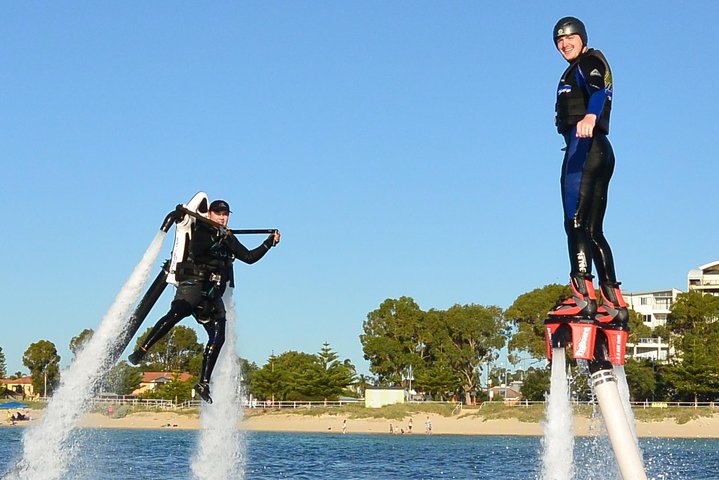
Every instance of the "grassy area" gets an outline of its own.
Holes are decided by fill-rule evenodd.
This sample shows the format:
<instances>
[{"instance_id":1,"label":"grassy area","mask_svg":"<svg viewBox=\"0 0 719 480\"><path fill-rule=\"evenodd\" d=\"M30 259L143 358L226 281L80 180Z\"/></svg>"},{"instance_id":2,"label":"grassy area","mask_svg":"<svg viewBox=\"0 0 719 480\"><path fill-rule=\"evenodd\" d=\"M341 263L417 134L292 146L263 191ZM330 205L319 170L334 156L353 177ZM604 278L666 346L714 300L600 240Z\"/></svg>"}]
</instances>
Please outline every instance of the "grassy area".
<instances>
[{"instance_id":1,"label":"grassy area","mask_svg":"<svg viewBox=\"0 0 719 480\"><path fill-rule=\"evenodd\" d=\"M276 410L267 411L253 410L246 410L246 414L286 414L316 416L327 415L345 415L352 419L376 418L383 419L398 420L415 415L424 414L428 414L446 416L451 416L454 405L450 404L428 404L424 405L414 404L396 404L394 405L389 405L379 408L367 408L362 405L346 405L339 407L320 407Z\"/></svg>"},{"instance_id":2,"label":"grassy area","mask_svg":"<svg viewBox=\"0 0 719 480\"><path fill-rule=\"evenodd\" d=\"M633 412L636 420L644 422L660 422L666 419L674 419L677 424L684 424L692 420L704 417L712 417L717 410L707 407L678 407L656 408L642 408L634 407Z\"/></svg>"},{"instance_id":3,"label":"grassy area","mask_svg":"<svg viewBox=\"0 0 719 480\"><path fill-rule=\"evenodd\" d=\"M321 407L274 410L265 411L261 410L245 410L247 415L280 415L284 414L314 416L328 415L347 416L352 419L375 418L393 420L401 420L411 416L436 415L447 417L455 415L461 418L470 417L482 421L500 419L516 419L522 422L537 423L545 420L545 404L533 404L526 406L508 406L501 402L487 402L477 406L465 406L458 410L454 404L401 404L391 405L376 409L366 408L361 405L347 405L340 407ZM702 417L710 417L719 411L706 407L702 408L684 407L654 408L646 408L634 407L634 414L637 421L648 422L658 422L668 419L673 420L680 424ZM574 405L574 414L583 417L591 417L593 413L593 407L589 405Z\"/></svg>"}]
</instances>

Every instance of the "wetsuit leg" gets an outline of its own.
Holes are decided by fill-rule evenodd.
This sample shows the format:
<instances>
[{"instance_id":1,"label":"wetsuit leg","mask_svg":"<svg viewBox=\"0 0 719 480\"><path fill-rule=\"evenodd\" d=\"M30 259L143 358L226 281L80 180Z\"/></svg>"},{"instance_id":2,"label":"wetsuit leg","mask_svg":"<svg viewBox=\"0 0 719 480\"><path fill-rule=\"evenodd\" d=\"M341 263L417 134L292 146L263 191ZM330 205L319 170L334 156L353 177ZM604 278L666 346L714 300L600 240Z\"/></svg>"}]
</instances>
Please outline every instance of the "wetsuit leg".
<instances>
[{"instance_id":1,"label":"wetsuit leg","mask_svg":"<svg viewBox=\"0 0 719 480\"><path fill-rule=\"evenodd\" d=\"M202 286L202 282L198 280L191 280L183 282L179 285L174 299L171 304L170 311L156 323L140 348L141 351L147 352L150 348L167 334L177 323L191 314L193 310L201 300Z\"/></svg>"},{"instance_id":2,"label":"wetsuit leg","mask_svg":"<svg viewBox=\"0 0 719 480\"><path fill-rule=\"evenodd\" d=\"M577 139L572 132L567 138L567 146L562 173L562 193L565 231L567 235L571 269L573 275L591 275L593 259L602 282L609 276L614 276L614 268L611 250L603 234L603 221L607 203L607 193L614 166L614 158L611 145L604 134L596 134L592 139Z\"/></svg>"},{"instance_id":3,"label":"wetsuit leg","mask_svg":"<svg viewBox=\"0 0 719 480\"><path fill-rule=\"evenodd\" d=\"M567 238L572 276L590 275L592 262L591 251L591 242L587 225L581 221L590 203L591 193L587 188L592 186L588 180L585 170L587 156L591 143L591 139L581 139L575 138L572 133L568 139L562 170L561 182L564 217L564 225Z\"/></svg>"},{"instance_id":4,"label":"wetsuit leg","mask_svg":"<svg viewBox=\"0 0 719 480\"><path fill-rule=\"evenodd\" d=\"M215 303L214 314L212 320L203 324L208 336L208 341L204 352L200 378L200 382L209 385L214 368L225 340L226 315L224 305L219 298Z\"/></svg>"},{"instance_id":5,"label":"wetsuit leg","mask_svg":"<svg viewBox=\"0 0 719 480\"><path fill-rule=\"evenodd\" d=\"M587 224L592 246L592 253L600 284L616 283L616 276L612 251L603 233L603 221L606 210L609 185L614 169L615 161L612 147L607 137L603 135L597 136L589 153L590 157L588 163L595 165L593 198L587 217Z\"/></svg>"}]
</instances>

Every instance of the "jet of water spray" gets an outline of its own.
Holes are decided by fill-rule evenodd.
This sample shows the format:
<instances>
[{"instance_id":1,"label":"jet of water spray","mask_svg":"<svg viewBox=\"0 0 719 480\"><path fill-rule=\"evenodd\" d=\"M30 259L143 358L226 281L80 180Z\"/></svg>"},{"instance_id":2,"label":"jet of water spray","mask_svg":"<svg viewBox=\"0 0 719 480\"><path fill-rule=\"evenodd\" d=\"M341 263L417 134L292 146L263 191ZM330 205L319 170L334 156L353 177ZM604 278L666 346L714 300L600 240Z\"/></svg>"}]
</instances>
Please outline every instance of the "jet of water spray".
<instances>
[{"instance_id":1,"label":"jet of water spray","mask_svg":"<svg viewBox=\"0 0 719 480\"><path fill-rule=\"evenodd\" d=\"M630 394L627 382L625 370L623 365L614 365L614 373L617 380L617 385L620 397L632 435L636 444L639 445L636 430L636 424L633 412L631 406ZM640 448L640 454L642 453Z\"/></svg>"},{"instance_id":2,"label":"jet of water spray","mask_svg":"<svg viewBox=\"0 0 719 480\"><path fill-rule=\"evenodd\" d=\"M65 474L78 449L74 447L71 435L85 412L91 398L100 381L112 366L115 343L125 328L130 311L141 295L161 248L165 233L160 231L155 237L142 258L120 291L95 332L67 369L62 374L62 381L50 400L40 423L27 429L23 438L23 455L16 468L5 477L8 480L54 480Z\"/></svg>"},{"instance_id":3,"label":"jet of water spray","mask_svg":"<svg viewBox=\"0 0 719 480\"><path fill-rule=\"evenodd\" d=\"M552 352L551 381L544 426L542 480L571 480L574 475L573 457L574 443L574 436L572 424L572 408L569 396L569 391L566 372L566 360L564 348L554 348Z\"/></svg>"},{"instance_id":4,"label":"jet of water spray","mask_svg":"<svg viewBox=\"0 0 719 480\"><path fill-rule=\"evenodd\" d=\"M245 454L244 438L238 426L242 416L241 401L241 370L236 358L236 317L232 294L232 290L228 289L223 299L227 309L226 339L212 379L211 387L213 402L210 406L203 402L201 409L199 445L191 464L191 469L196 480L244 479Z\"/></svg>"}]
</instances>

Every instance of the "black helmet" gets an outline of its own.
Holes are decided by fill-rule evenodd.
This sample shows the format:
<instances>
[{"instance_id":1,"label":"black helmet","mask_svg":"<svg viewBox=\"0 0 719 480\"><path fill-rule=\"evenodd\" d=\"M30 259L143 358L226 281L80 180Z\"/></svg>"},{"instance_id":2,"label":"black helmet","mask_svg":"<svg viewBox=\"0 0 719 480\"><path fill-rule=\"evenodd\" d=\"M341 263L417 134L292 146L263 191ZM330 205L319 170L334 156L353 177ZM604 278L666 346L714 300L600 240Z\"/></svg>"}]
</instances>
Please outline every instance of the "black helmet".
<instances>
[{"instance_id":1,"label":"black helmet","mask_svg":"<svg viewBox=\"0 0 719 480\"><path fill-rule=\"evenodd\" d=\"M585 26L582 21L575 17L562 17L556 24L553 31L553 38L555 47L559 38L559 37L574 34L579 34L584 46L587 46L587 34Z\"/></svg>"}]
</instances>

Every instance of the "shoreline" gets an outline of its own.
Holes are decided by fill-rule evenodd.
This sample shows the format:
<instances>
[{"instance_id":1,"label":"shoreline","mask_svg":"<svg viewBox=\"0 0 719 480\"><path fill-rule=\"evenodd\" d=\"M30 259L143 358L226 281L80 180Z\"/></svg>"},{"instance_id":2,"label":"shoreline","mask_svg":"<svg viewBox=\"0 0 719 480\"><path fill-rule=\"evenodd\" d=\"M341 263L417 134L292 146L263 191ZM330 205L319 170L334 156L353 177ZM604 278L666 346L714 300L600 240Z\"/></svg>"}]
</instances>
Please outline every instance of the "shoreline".
<instances>
[{"instance_id":1,"label":"shoreline","mask_svg":"<svg viewBox=\"0 0 719 480\"><path fill-rule=\"evenodd\" d=\"M246 412L239 424L241 430L257 432L341 433L344 425L347 434L390 434L390 423L395 434L425 435L427 413L413 416L413 432L409 432L409 417L399 420L379 418L355 418L346 414L322 414L316 416L276 412L260 413ZM472 416L445 417L435 414L429 414L433 435L467 435L488 436L497 435L520 436L543 436L543 423L531 422L522 422L516 419L500 419L486 420ZM138 429L165 429L196 430L200 428L199 414L160 411L132 413L122 418L111 418L100 413L86 413L78 426L85 428ZM636 422L637 435L641 438L678 438L719 439L719 413L709 417L702 417L679 425L673 418L655 422ZM599 421L576 415L573 421L575 436L593 436L599 427ZM22 421L13 426L3 418L1 426L11 428L32 426L42 421L42 410L29 410L31 421Z\"/></svg>"}]
</instances>

